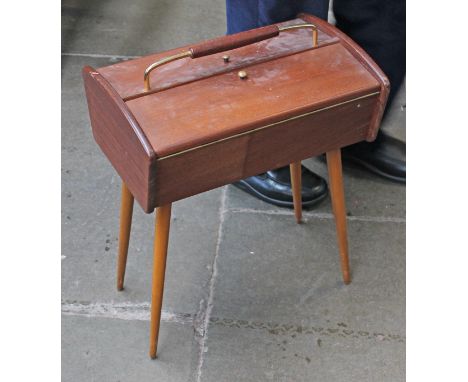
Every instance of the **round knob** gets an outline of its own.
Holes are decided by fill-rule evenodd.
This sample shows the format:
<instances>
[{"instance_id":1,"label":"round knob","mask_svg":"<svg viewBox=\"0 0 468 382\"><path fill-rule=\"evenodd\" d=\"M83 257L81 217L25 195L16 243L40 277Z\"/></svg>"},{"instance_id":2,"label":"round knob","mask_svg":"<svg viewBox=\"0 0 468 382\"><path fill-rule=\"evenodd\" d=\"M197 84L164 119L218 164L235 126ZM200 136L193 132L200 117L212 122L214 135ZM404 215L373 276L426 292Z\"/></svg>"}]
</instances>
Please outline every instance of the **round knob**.
<instances>
[{"instance_id":1,"label":"round knob","mask_svg":"<svg viewBox=\"0 0 468 382\"><path fill-rule=\"evenodd\" d=\"M228 55L223 55L222 57L225 63L228 63L230 60L230 56Z\"/></svg>"},{"instance_id":2,"label":"round knob","mask_svg":"<svg viewBox=\"0 0 468 382\"><path fill-rule=\"evenodd\" d=\"M246 79L247 77L248 76L246 71L242 70L238 72L238 75L240 79Z\"/></svg>"}]
</instances>

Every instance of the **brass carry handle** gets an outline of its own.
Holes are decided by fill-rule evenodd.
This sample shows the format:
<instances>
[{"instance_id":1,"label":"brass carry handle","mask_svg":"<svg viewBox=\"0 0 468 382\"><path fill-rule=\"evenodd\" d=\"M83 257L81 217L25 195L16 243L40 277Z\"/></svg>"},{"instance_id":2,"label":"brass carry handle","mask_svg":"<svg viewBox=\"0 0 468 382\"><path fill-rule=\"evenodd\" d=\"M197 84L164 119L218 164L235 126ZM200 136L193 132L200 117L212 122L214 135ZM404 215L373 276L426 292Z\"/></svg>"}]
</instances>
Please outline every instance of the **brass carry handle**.
<instances>
[{"instance_id":1,"label":"brass carry handle","mask_svg":"<svg viewBox=\"0 0 468 382\"><path fill-rule=\"evenodd\" d=\"M158 67L173 61L187 57L194 58L200 57L244 46L273 37L277 36L280 32L290 30L306 28L312 28L312 34L313 46L314 48L318 46L318 31L316 25L309 23L305 23L296 25L282 26L272 25L261 28L260 34L257 30L242 32L238 34L230 36L232 40L225 42L226 36L207 43L199 48L193 48L165 58L153 63L147 67L144 73L144 91L151 91L150 80L150 73Z\"/></svg>"}]
</instances>

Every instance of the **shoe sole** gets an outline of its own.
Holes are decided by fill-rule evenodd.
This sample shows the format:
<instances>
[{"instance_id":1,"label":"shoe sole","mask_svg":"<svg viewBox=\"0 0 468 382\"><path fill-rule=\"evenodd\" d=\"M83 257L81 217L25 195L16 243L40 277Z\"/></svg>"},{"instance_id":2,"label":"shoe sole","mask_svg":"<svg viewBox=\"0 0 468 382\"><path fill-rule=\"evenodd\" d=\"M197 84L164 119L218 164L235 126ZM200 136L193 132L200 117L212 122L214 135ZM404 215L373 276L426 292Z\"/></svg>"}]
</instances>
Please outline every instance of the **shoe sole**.
<instances>
[{"instance_id":1,"label":"shoe sole","mask_svg":"<svg viewBox=\"0 0 468 382\"><path fill-rule=\"evenodd\" d=\"M268 197L262 194L249 185L241 181L232 183L232 185L250 194L263 201L276 206L289 208L291 209L295 208L293 202L282 201ZM306 209L316 205L324 200L328 195L328 187L327 190L322 196L311 201L305 202L302 203L302 207Z\"/></svg>"}]
</instances>

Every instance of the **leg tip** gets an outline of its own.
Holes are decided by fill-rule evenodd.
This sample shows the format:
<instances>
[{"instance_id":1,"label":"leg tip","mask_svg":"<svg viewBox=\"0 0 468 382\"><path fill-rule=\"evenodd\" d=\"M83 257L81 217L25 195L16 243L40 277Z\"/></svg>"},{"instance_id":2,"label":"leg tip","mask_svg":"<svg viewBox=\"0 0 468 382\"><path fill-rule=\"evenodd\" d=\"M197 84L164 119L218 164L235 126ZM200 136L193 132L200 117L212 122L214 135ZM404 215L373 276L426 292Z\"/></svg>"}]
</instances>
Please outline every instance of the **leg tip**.
<instances>
[{"instance_id":1,"label":"leg tip","mask_svg":"<svg viewBox=\"0 0 468 382\"><path fill-rule=\"evenodd\" d=\"M117 287L117 291L123 291L124 289L123 285L118 285Z\"/></svg>"},{"instance_id":2,"label":"leg tip","mask_svg":"<svg viewBox=\"0 0 468 382\"><path fill-rule=\"evenodd\" d=\"M149 348L149 357L154 360L155 359L157 358L157 341L156 339L155 343L151 342Z\"/></svg>"},{"instance_id":3,"label":"leg tip","mask_svg":"<svg viewBox=\"0 0 468 382\"><path fill-rule=\"evenodd\" d=\"M349 285L351 282L350 272L349 269L345 269L347 270L342 270L342 273L343 281L345 285Z\"/></svg>"},{"instance_id":4,"label":"leg tip","mask_svg":"<svg viewBox=\"0 0 468 382\"><path fill-rule=\"evenodd\" d=\"M302 222L302 213L299 213L295 212L295 216L296 222L297 224L301 224Z\"/></svg>"}]
</instances>

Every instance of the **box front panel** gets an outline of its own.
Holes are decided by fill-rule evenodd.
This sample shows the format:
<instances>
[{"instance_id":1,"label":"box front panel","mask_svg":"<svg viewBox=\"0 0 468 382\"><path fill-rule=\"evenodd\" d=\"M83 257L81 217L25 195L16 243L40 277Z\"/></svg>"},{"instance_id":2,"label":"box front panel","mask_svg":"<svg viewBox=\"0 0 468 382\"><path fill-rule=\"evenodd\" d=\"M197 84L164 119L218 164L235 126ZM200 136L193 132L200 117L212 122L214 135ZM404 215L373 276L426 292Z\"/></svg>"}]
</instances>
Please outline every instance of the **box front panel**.
<instances>
[{"instance_id":1,"label":"box front panel","mask_svg":"<svg viewBox=\"0 0 468 382\"><path fill-rule=\"evenodd\" d=\"M205 191L297 161L321 154L329 150L343 147L365 139L374 108L378 98L378 93L326 108L279 123L262 127L250 132L163 158L155 162L155 206L164 204L188 197Z\"/></svg>"}]
</instances>

